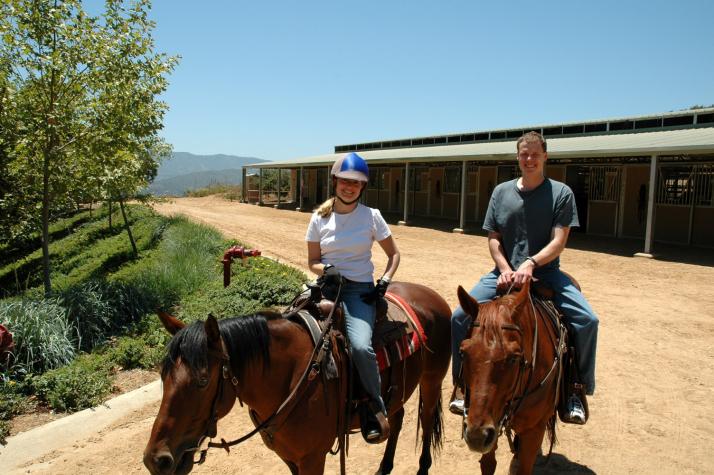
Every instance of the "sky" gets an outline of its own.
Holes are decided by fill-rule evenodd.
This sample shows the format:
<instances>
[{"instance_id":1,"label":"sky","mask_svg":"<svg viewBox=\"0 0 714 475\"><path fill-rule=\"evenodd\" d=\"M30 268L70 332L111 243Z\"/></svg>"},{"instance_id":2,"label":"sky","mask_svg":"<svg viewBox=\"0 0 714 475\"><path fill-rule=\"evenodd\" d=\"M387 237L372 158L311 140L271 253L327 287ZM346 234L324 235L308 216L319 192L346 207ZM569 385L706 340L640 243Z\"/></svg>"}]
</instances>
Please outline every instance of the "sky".
<instances>
[{"instance_id":1,"label":"sky","mask_svg":"<svg viewBox=\"0 0 714 475\"><path fill-rule=\"evenodd\" d=\"M154 0L150 16L155 22L156 50L181 57L163 99L169 104L163 136L178 151L207 155L220 153L280 161L331 153L336 145L414 137L660 113L714 103L714 2L709 0L525 1L340 1L268 1Z\"/></svg>"}]
</instances>

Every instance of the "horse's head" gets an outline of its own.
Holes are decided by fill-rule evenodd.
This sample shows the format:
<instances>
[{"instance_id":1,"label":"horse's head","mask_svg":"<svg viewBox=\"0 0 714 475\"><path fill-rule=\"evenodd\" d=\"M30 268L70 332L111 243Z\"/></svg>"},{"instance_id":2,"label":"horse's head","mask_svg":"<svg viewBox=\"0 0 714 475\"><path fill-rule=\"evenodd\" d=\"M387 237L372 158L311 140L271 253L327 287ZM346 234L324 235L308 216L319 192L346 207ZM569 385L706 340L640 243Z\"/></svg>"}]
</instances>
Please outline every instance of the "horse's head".
<instances>
[{"instance_id":1,"label":"horse's head","mask_svg":"<svg viewBox=\"0 0 714 475\"><path fill-rule=\"evenodd\" d=\"M199 447L207 438L216 436L216 420L227 414L233 406L236 397L230 383L224 382L223 367L227 363L225 346L222 340L217 320L211 315L205 322L196 322L188 326L168 314L160 313L160 319L168 331L174 335L168 347L168 352L162 368L163 396L160 408L152 429L151 436L144 453L144 463L152 474L184 474L190 472L194 464L194 458Z\"/></svg>"},{"instance_id":2,"label":"horse's head","mask_svg":"<svg viewBox=\"0 0 714 475\"><path fill-rule=\"evenodd\" d=\"M486 453L493 449L507 414L514 409L511 406L518 390L526 359L532 353L527 343L532 341L526 333L530 326L523 317L529 298L530 284L525 284L518 294L510 294L491 302L480 305L462 287L458 287L458 296L461 307L472 319L473 325L468 336L463 341L460 348L463 357L462 364L463 379L466 396L465 402L468 409L463 423L463 436L470 449L482 453Z\"/></svg>"}]
</instances>

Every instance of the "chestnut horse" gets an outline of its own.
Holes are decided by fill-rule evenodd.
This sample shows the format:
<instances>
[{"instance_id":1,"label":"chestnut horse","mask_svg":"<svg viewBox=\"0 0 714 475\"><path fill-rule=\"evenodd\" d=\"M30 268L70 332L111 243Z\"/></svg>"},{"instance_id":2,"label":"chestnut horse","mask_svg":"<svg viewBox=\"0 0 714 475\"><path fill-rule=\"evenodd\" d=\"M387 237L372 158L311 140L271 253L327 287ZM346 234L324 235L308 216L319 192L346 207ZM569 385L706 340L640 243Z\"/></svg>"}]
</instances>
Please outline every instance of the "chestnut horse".
<instances>
[{"instance_id":1,"label":"chestnut horse","mask_svg":"<svg viewBox=\"0 0 714 475\"><path fill-rule=\"evenodd\" d=\"M162 371L163 397L144 455L144 463L152 474L183 474L191 471L197 453L207 437L215 437L217 420L229 413L237 399L248 406L252 420L257 425L271 418L270 428L260 431L264 441L288 466L294 475L323 474L327 454L335 444L345 399L345 377L333 379L314 378L309 385L298 385L309 368L314 348L310 335L303 327L275 313L262 313L218 321L211 316L204 322L196 322L187 326L167 314L160 316L164 325L173 335ZM450 362L450 308L441 296L429 288L417 284L394 282L389 289L411 305L419 319L426 335L426 342L413 354L391 368L392 377L382 374L382 391L388 406L391 431L380 466L380 473L390 473L404 415L403 404L419 385L419 417L422 430L422 447L418 473L426 474L431 465L431 448L438 449L441 445L442 423L441 386ZM360 426L356 415L349 424L353 429ZM394 384L389 399L385 392L390 382ZM293 391L298 394L288 404ZM277 411L284 406L290 409Z\"/></svg>"},{"instance_id":2,"label":"chestnut horse","mask_svg":"<svg viewBox=\"0 0 714 475\"><path fill-rule=\"evenodd\" d=\"M472 319L472 328L460 347L463 357L462 373L466 409L463 421L463 437L470 449L483 454L480 460L482 474L494 474L496 466L495 454L499 436L506 430L513 455L509 473L523 475L530 474L547 429L552 446L555 439L556 408L561 380L561 361L566 342L565 328L549 315L540 304L534 304L528 281L518 293L506 295L481 305L460 286L457 292L461 307ZM511 431L515 432L515 438L511 440Z\"/></svg>"}]
</instances>

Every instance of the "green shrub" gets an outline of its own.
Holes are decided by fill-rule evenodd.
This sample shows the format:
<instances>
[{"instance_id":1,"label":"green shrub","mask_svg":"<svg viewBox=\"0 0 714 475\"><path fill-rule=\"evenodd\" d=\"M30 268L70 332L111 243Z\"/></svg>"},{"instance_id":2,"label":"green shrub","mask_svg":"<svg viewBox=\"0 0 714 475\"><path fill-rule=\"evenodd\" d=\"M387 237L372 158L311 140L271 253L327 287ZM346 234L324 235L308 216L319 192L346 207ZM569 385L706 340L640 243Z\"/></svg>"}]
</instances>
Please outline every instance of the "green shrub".
<instances>
[{"instance_id":1,"label":"green shrub","mask_svg":"<svg viewBox=\"0 0 714 475\"><path fill-rule=\"evenodd\" d=\"M248 258L244 266L237 263L232 267L232 276L231 283L226 289L222 285L222 280L218 279L214 280L192 295L183 300L181 308L181 318L187 321L202 320L210 313L222 317L249 314L269 307L286 305L301 291L302 285L307 280L305 275L300 271L264 258Z\"/></svg>"},{"instance_id":2,"label":"green shrub","mask_svg":"<svg viewBox=\"0 0 714 475\"><path fill-rule=\"evenodd\" d=\"M112 330L112 323L115 312L115 308L107 297L106 286L97 281L91 281L80 285L74 286L60 292L58 296L60 305L65 309L68 320L72 323L76 335L75 347L83 351L89 351L96 346L106 341Z\"/></svg>"},{"instance_id":3,"label":"green shrub","mask_svg":"<svg viewBox=\"0 0 714 475\"><path fill-rule=\"evenodd\" d=\"M39 373L47 369L58 368L72 361L75 355L75 349L72 339L74 337L72 327L67 320L64 309L54 300L49 300L35 301L31 300L9 301L0 301L0 321L4 322L13 335L15 343L15 355L14 364L16 369L20 369L27 373Z\"/></svg>"},{"instance_id":4,"label":"green shrub","mask_svg":"<svg viewBox=\"0 0 714 475\"><path fill-rule=\"evenodd\" d=\"M6 438L10 435L10 429L9 425L6 421L2 420L0 420L0 444L5 446L7 442Z\"/></svg>"},{"instance_id":5,"label":"green shrub","mask_svg":"<svg viewBox=\"0 0 714 475\"><path fill-rule=\"evenodd\" d=\"M110 361L125 370L143 367L143 361L148 349L144 342L139 338L123 337L118 339L116 343L108 353L108 357Z\"/></svg>"},{"instance_id":6,"label":"green shrub","mask_svg":"<svg viewBox=\"0 0 714 475\"><path fill-rule=\"evenodd\" d=\"M112 390L112 382L106 359L102 358L84 356L78 358L71 364L61 368L49 371L40 376L35 377L32 382L35 392L39 398L57 411L72 412L96 406L105 400Z\"/></svg>"},{"instance_id":7,"label":"green shrub","mask_svg":"<svg viewBox=\"0 0 714 475\"><path fill-rule=\"evenodd\" d=\"M13 416L22 413L26 405L26 399L23 393L22 385L14 381L0 375L0 420L8 420Z\"/></svg>"}]
</instances>

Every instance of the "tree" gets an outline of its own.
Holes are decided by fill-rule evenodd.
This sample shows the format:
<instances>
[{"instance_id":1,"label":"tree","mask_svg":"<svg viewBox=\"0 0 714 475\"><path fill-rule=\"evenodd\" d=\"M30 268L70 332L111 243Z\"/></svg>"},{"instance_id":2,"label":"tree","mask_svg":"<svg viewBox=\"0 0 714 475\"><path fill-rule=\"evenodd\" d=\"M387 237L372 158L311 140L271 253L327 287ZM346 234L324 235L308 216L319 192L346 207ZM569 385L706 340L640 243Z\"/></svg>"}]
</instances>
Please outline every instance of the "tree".
<instances>
[{"instance_id":1,"label":"tree","mask_svg":"<svg viewBox=\"0 0 714 475\"><path fill-rule=\"evenodd\" d=\"M28 188L26 205L40 209L39 220L42 235L44 287L47 294L51 291L48 228L53 212L70 206L86 197L87 190L98 193L105 182L101 176L117 174L113 167L120 152L128 154L142 166L118 167L123 173L140 173L138 180L123 182L139 184L150 171L156 169L159 157L148 155L151 151L162 148L163 141L158 137L167 105L156 98L167 88L167 76L176 64L177 58L155 53L151 34L154 24L148 20L149 0L139 0L126 7L122 0L107 0L105 13L99 17L87 16L78 0L0 0L1 64L6 64L6 82L16 91L12 109L5 112L8 119L18 124L18 132L11 148L12 168L18 181ZM122 155L123 164L128 155Z\"/></svg>"}]
</instances>

